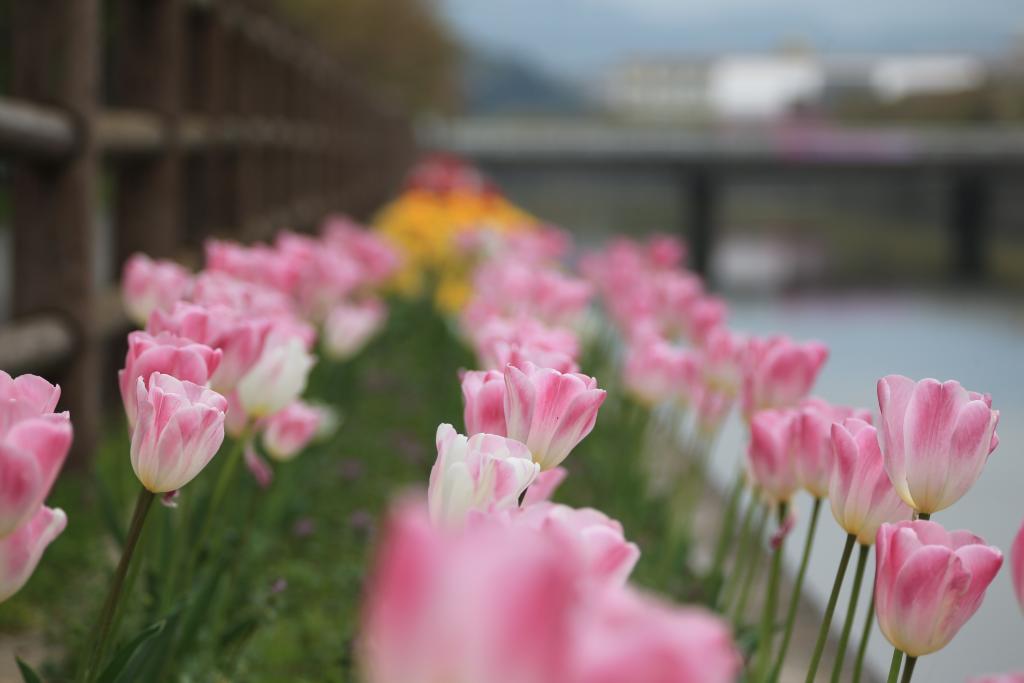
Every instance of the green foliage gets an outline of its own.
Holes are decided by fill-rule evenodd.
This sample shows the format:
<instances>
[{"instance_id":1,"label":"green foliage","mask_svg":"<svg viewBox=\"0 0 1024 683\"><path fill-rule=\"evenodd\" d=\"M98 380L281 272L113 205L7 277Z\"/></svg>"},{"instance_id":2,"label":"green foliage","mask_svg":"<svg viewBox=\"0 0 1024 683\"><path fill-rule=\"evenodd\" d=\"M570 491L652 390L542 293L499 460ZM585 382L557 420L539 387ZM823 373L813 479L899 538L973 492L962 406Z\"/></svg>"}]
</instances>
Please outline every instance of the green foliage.
<instances>
[{"instance_id":1,"label":"green foliage","mask_svg":"<svg viewBox=\"0 0 1024 683\"><path fill-rule=\"evenodd\" d=\"M254 682L355 681L355 644L363 588L383 514L396 495L424 490L434 455L434 434L439 423L449 422L462 429L458 368L474 368L474 359L453 336L450 326L425 304L394 304L388 328L361 356L346 364L320 363L310 380L309 397L340 409L343 423L333 436L314 445L291 463L274 463L275 481L268 491L260 490L247 472L240 470L198 565L187 585L176 586L165 569L183 550L176 546L184 525L191 536L222 463L221 456L182 492L179 508L153 506L139 552L141 567L103 680L242 680ZM8 631L40 631L55 647L44 671L48 678L67 678L76 665L75 650L90 632L117 554L119 542L138 485L130 468L125 426L112 423L92 473L66 472L51 499L69 512L69 530L53 544L27 588L0 609L0 627ZM700 584L685 572L689 540L667 543L668 499L649 495L640 454L648 419L646 411L625 400L612 385L595 430L565 463L571 474L556 499L572 504L597 506L623 522L628 537L640 544L643 555L635 575L637 583L689 598ZM606 357L592 351L583 370L596 374L603 386L613 383Z\"/></svg>"}]
</instances>

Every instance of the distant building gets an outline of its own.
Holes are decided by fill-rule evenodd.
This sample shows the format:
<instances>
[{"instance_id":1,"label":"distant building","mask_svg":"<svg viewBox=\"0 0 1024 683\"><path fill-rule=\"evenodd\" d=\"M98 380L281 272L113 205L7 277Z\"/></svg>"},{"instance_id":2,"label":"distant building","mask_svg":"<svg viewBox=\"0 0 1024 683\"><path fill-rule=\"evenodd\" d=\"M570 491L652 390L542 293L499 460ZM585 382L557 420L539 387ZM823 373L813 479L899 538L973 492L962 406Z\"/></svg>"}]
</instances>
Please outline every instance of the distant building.
<instances>
[{"instance_id":1,"label":"distant building","mask_svg":"<svg viewBox=\"0 0 1024 683\"><path fill-rule=\"evenodd\" d=\"M710 87L709 78L710 61L697 58L685 59L666 59L632 60L612 67L605 80L602 99L608 110L634 118L652 119L662 121L683 121L702 120L713 114L708 96Z\"/></svg>"},{"instance_id":2,"label":"distant building","mask_svg":"<svg viewBox=\"0 0 1024 683\"><path fill-rule=\"evenodd\" d=\"M721 120L732 121L766 121L781 118L799 108L828 109L830 103L854 94L888 103L919 95L932 95L967 91L984 84L992 69L991 64L976 56L951 54L894 55L817 55L810 53L766 53L697 57L633 60L617 65L607 72L603 85L603 103L609 111L627 118L674 122Z\"/></svg>"}]
</instances>

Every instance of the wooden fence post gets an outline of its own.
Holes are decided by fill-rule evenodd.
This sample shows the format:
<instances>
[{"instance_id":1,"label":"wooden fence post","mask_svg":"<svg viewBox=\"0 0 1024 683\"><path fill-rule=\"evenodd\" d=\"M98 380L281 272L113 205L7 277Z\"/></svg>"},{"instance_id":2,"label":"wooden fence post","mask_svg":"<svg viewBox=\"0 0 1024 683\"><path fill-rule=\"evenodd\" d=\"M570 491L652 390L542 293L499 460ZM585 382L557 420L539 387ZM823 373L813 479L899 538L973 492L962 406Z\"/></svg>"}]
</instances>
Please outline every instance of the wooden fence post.
<instances>
[{"instance_id":1,"label":"wooden fence post","mask_svg":"<svg viewBox=\"0 0 1024 683\"><path fill-rule=\"evenodd\" d=\"M118 103L123 106L148 109L160 116L168 138L156 155L122 161L117 168L116 210L117 255L119 264L136 250L158 257L172 257L178 249L182 217L181 207L183 202L181 159L177 127L183 95L182 87L184 22L182 0L121 0L116 71Z\"/></svg>"},{"instance_id":2,"label":"wooden fence post","mask_svg":"<svg viewBox=\"0 0 1024 683\"><path fill-rule=\"evenodd\" d=\"M77 147L68 159L50 164L18 164L12 179L14 246L14 316L44 312L57 313L70 322L77 335L76 351L56 378L62 385L62 406L72 412L75 433L73 462L81 463L95 449L100 419L100 357L94 324L96 187L97 154L92 130L97 106L99 49L98 0L38 0L12 3L14 61L11 88L14 96L52 104L66 110L77 123Z\"/></svg>"}]
</instances>

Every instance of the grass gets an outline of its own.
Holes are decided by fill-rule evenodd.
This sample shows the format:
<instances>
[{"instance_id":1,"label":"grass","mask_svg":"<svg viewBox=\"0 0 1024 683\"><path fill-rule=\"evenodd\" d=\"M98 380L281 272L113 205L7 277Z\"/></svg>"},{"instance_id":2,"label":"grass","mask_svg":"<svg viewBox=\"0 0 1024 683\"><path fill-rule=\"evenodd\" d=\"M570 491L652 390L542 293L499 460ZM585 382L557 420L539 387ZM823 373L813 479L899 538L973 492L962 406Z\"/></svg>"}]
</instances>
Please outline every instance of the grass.
<instances>
[{"instance_id":1,"label":"grass","mask_svg":"<svg viewBox=\"0 0 1024 683\"><path fill-rule=\"evenodd\" d=\"M424 304L395 303L388 328L354 363L319 365L311 379L309 397L338 407L344 422L333 437L312 447L291 463L277 464L275 485L263 493L244 471L232 492L229 508L217 522L227 559L225 565L195 577L199 599L210 603L183 661L169 667L185 680L222 680L271 681L355 681L353 653L363 585L381 518L392 498L409 488L424 489L434 457L434 434L439 422L450 422L462 430L462 408L457 369L474 367L473 357L455 340L447 324ZM47 680L67 679L74 663L72 653L91 628L116 557L118 525L124 525L137 487L129 465L124 424L112 421L92 472L69 472L62 476L49 501L69 512L69 528L48 551L28 587L0 608L0 633L38 632L52 647L50 661L34 663ZM647 495L640 454L644 431L642 414L616 390L605 360L596 354L584 367L612 390L594 431L565 463L572 473L556 498L569 504L594 506L623 521L627 536L641 546L643 556L635 574L637 583L691 597L697 583L684 571L689 542L665 543L668 502ZM156 570L166 560L171 530L183 513L156 505L146 530L145 560L122 634L125 639L161 614L161 591ZM188 497L209 487L220 463L216 462L182 492L182 509L194 503Z\"/></svg>"}]
</instances>

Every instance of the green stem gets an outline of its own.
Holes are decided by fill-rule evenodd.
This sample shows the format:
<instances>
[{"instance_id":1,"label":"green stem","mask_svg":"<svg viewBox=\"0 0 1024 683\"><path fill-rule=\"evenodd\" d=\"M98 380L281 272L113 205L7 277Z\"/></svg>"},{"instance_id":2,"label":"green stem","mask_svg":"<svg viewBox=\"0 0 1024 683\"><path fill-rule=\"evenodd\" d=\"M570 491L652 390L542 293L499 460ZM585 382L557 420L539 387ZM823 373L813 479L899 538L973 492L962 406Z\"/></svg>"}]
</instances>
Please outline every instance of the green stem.
<instances>
[{"instance_id":1,"label":"green stem","mask_svg":"<svg viewBox=\"0 0 1024 683\"><path fill-rule=\"evenodd\" d=\"M903 653L898 648L894 648L889 673L887 679L887 683L897 683L902 662Z\"/></svg>"},{"instance_id":2,"label":"green stem","mask_svg":"<svg viewBox=\"0 0 1024 683\"><path fill-rule=\"evenodd\" d=\"M746 556L750 543L751 526L755 514L760 506L754 494L748 501L742 519L736 540L736 552L731 570L718 596L717 605L724 611L731 605L740 581L746 570Z\"/></svg>"},{"instance_id":3,"label":"green stem","mask_svg":"<svg viewBox=\"0 0 1024 683\"><path fill-rule=\"evenodd\" d=\"M760 540L762 539L768 516L767 512L763 512L756 527L747 544L748 550L745 561L742 588L733 612L733 623L739 625L746 612L748 601L751 594L755 576L761 559Z\"/></svg>"},{"instance_id":4,"label":"green stem","mask_svg":"<svg viewBox=\"0 0 1024 683\"><path fill-rule=\"evenodd\" d=\"M859 683L861 678L868 643L874 621L875 607L875 593L873 586L870 602L859 645L852 678L852 683Z\"/></svg>"},{"instance_id":5,"label":"green stem","mask_svg":"<svg viewBox=\"0 0 1024 683\"><path fill-rule=\"evenodd\" d=\"M786 619L783 638L773 671L770 680L774 681L778 679L786 657L791 640L796 617L802 595L802 588L812 549L822 502L822 498L815 498L806 537L801 561L791 596Z\"/></svg>"},{"instance_id":6,"label":"green stem","mask_svg":"<svg viewBox=\"0 0 1024 683\"><path fill-rule=\"evenodd\" d=\"M901 683L910 683L914 669L916 664L917 658L908 656L906 659L906 663L901 680Z\"/></svg>"},{"instance_id":7,"label":"green stem","mask_svg":"<svg viewBox=\"0 0 1024 683\"><path fill-rule=\"evenodd\" d=\"M931 516L931 513L927 513L919 512L917 515L917 519L922 520L930 520ZM910 665L910 658L908 658L908 668Z\"/></svg>"},{"instance_id":8,"label":"green stem","mask_svg":"<svg viewBox=\"0 0 1024 683\"><path fill-rule=\"evenodd\" d=\"M192 549L186 567L186 586L190 583L192 574L198 561L207 537L235 472L244 452L245 445L248 440L248 430L244 430L235 443L219 473L196 536L193 540Z\"/></svg>"},{"instance_id":9,"label":"green stem","mask_svg":"<svg viewBox=\"0 0 1024 683\"><path fill-rule=\"evenodd\" d=\"M831 593L823 619L809 669L805 681L807 683L813 683L818 669L831 624L838 598L856 539L854 535L848 534Z\"/></svg>"},{"instance_id":10,"label":"green stem","mask_svg":"<svg viewBox=\"0 0 1024 683\"><path fill-rule=\"evenodd\" d=\"M120 560L118 564L108 593L104 602L90 648L86 655L88 663L78 680L89 681L97 675L109 645L110 638L117 637L112 626L125 583L125 580L147 516L156 495L142 487L137 498L132 518Z\"/></svg>"},{"instance_id":11,"label":"green stem","mask_svg":"<svg viewBox=\"0 0 1024 683\"><path fill-rule=\"evenodd\" d=\"M840 676L853 624L867 560L871 547L867 545L860 545L856 570L847 613L845 618L831 677L831 683L838 683Z\"/></svg>"},{"instance_id":12,"label":"green stem","mask_svg":"<svg viewBox=\"0 0 1024 683\"><path fill-rule=\"evenodd\" d=\"M758 648L753 669L754 674L753 681L762 681L768 673L767 669L771 665L773 650L773 645L778 599L780 577L785 544L785 535L779 538L774 550L767 591L761 617L758 642ZM789 507L788 502L784 501L778 504L777 520L780 530L786 523Z\"/></svg>"},{"instance_id":13,"label":"green stem","mask_svg":"<svg viewBox=\"0 0 1024 683\"><path fill-rule=\"evenodd\" d=\"M720 576L723 570L725 561L729 546L735 532L736 518L743 490L744 480L742 471L736 476L722 520L722 524L714 551L713 560L710 573L712 577Z\"/></svg>"}]
</instances>

